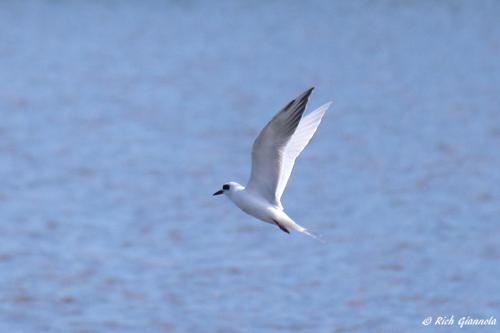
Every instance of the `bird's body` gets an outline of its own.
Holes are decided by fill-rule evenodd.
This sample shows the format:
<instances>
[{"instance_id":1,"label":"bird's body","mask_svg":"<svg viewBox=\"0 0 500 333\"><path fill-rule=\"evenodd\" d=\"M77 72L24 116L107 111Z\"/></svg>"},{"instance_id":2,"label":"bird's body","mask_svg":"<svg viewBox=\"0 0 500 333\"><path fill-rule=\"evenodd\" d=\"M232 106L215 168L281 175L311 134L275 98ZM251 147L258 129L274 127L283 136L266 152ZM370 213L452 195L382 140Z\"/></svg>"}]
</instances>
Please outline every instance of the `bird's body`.
<instances>
[{"instance_id":1,"label":"bird's body","mask_svg":"<svg viewBox=\"0 0 500 333\"><path fill-rule=\"evenodd\" d=\"M281 197L293 168L295 160L308 143L314 134L324 114L330 105L329 102L302 118L309 96L314 88L311 88L289 103L271 120L261 132L255 141L252 150L252 172L247 186L245 187L235 182L224 183L222 190L217 191L214 195L225 194L237 206L246 213L266 222L276 225L283 231L288 233L290 229L312 236L307 230L296 223L286 214L281 203Z\"/></svg>"},{"instance_id":2,"label":"bird's body","mask_svg":"<svg viewBox=\"0 0 500 333\"><path fill-rule=\"evenodd\" d=\"M271 224L275 224L287 230L292 229L301 232L305 229L301 227L297 224L285 213L283 209L270 203L258 193L255 193L239 184L234 182L229 183L231 189L227 194L228 198L238 207L243 211L248 214L255 217L260 220Z\"/></svg>"}]
</instances>

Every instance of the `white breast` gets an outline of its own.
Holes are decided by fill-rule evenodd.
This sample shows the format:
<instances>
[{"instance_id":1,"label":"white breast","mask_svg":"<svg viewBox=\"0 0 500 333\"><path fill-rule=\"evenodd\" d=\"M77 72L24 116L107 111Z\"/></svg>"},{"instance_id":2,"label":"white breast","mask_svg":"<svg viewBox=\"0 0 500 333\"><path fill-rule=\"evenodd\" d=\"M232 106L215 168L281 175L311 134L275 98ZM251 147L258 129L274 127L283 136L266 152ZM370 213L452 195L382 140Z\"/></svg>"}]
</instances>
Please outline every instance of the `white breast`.
<instances>
[{"instance_id":1,"label":"white breast","mask_svg":"<svg viewBox=\"0 0 500 333\"><path fill-rule=\"evenodd\" d=\"M255 217L263 221L270 223L275 223L271 220L276 217L276 212L277 208L271 205L267 202L261 197L249 191L243 190L241 191L234 192L227 196L242 210L246 213Z\"/></svg>"}]
</instances>

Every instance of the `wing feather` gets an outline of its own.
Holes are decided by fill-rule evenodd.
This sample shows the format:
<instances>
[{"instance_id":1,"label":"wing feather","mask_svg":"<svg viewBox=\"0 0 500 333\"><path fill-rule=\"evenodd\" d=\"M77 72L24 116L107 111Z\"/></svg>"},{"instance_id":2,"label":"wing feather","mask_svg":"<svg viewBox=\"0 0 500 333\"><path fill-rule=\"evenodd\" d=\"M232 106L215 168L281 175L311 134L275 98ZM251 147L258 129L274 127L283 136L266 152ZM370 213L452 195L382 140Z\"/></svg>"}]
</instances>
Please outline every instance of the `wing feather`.
<instances>
[{"instance_id":1,"label":"wing feather","mask_svg":"<svg viewBox=\"0 0 500 333\"><path fill-rule=\"evenodd\" d=\"M315 133L325 113L331 104L331 102L329 102L303 117L294 133L285 148L283 156L282 169L281 167L280 178L276 191L276 197L280 200L292 171L296 159L304 149L310 141Z\"/></svg>"},{"instance_id":2,"label":"wing feather","mask_svg":"<svg viewBox=\"0 0 500 333\"><path fill-rule=\"evenodd\" d=\"M299 96L291 101L279 112L275 115L272 119L264 128L254 142L252 149L252 169L250 179L247 186L247 190L257 192L270 202L280 207L279 200L276 200L276 189L279 183L282 166L282 158L285 147L295 131L299 123L306 106L308 98L314 88L310 88Z\"/></svg>"},{"instance_id":3,"label":"wing feather","mask_svg":"<svg viewBox=\"0 0 500 333\"><path fill-rule=\"evenodd\" d=\"M252 153L252 169L250 179L247 186L248 190L257 192L269 201L279 207L282 207L280 199L292 170L293 169L294 161L310 140L317 128L329 104L326 104L305 117L302 117L309 97L313 89L312 87L287 104L263 129L253 144Z\"/></svg>"}]
</instances>

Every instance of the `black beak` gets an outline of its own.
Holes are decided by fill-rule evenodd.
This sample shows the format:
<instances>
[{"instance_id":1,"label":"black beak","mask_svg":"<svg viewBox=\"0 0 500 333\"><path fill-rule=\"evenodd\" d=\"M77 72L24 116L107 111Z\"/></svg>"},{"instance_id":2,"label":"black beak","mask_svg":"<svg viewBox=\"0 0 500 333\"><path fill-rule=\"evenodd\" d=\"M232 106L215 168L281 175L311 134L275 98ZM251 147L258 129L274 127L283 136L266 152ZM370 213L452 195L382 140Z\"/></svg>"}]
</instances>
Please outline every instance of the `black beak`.
<instances>
[{"instance_id":1,"label":"black beak","mask_svg":"<svg viewBox=\"0 0 500 333\"><path fill-rule=\"evenodd\" d=\"M220 190L216 192L212 195L214 196L223 194L225 192L222 190Z\"/></svg>"}]
</instances>

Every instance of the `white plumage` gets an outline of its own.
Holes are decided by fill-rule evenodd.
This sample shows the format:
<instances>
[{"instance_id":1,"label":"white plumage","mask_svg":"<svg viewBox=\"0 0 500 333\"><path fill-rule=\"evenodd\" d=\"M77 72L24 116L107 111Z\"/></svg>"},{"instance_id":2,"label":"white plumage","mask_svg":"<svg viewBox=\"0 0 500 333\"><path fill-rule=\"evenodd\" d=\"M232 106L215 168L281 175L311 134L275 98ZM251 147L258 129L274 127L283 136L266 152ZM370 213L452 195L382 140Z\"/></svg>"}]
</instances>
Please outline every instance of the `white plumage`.
<instances>
[{"instance_id":1,"label":"white plumage","mask_svg":"<svg viewBox=\"0 0 500 333\"><path fill-rule=\"evenodd\" d=\"M288 233L289 228L313 236L307 230L296 223L284 212L281 202L281 197L291 174L296 159L311 140L331 102L327 103L303 117L306 105L313 88L311 88L287 104L263 129L254 142L252 150L252 168L251 175L246 188L234 181L223 185L223 189L213 195L225 194L241 209L247 213L263 221L277 225L282 230Z\"/></svg>"}]
</instances>

